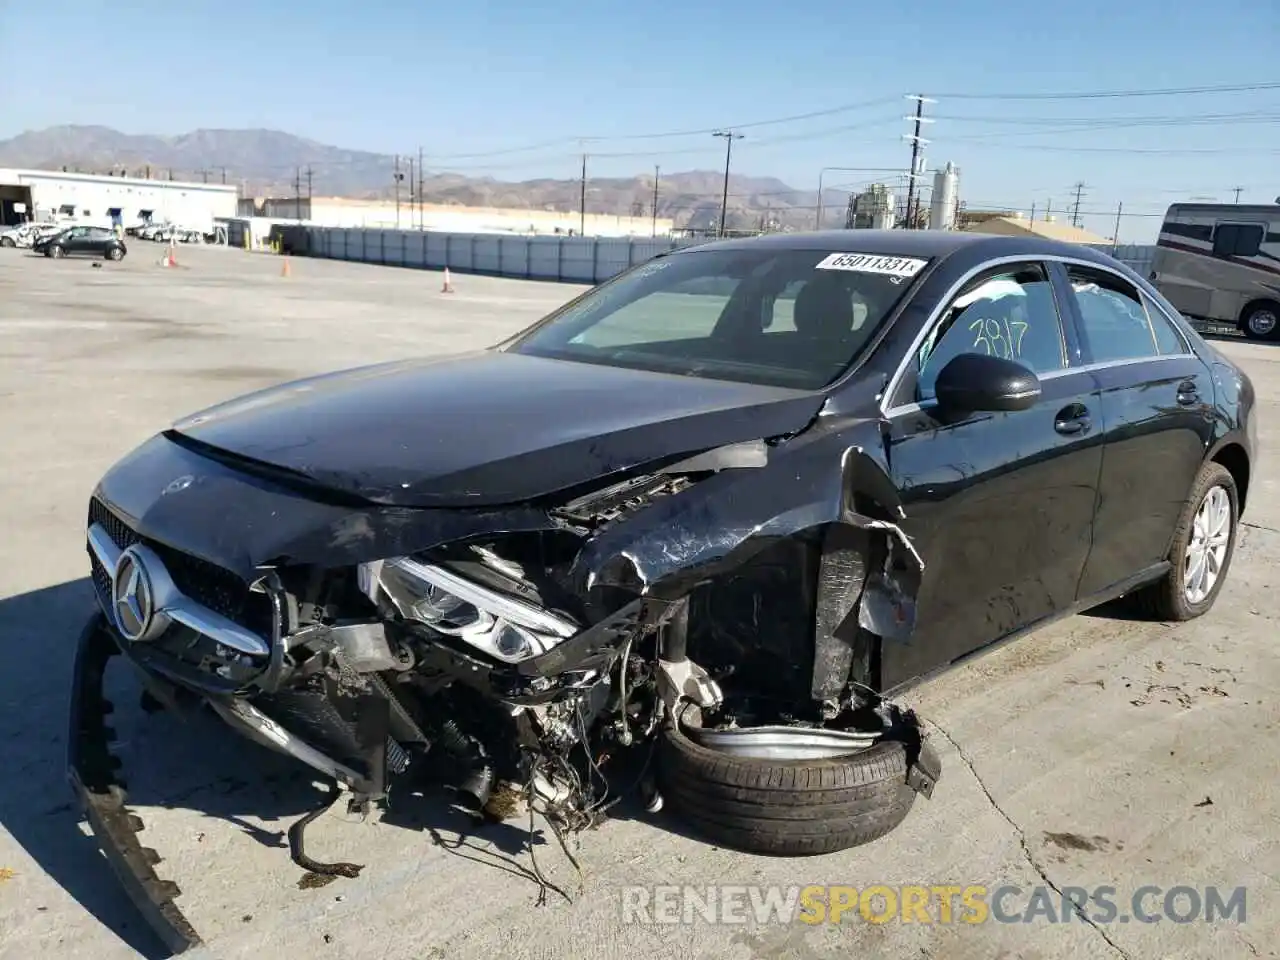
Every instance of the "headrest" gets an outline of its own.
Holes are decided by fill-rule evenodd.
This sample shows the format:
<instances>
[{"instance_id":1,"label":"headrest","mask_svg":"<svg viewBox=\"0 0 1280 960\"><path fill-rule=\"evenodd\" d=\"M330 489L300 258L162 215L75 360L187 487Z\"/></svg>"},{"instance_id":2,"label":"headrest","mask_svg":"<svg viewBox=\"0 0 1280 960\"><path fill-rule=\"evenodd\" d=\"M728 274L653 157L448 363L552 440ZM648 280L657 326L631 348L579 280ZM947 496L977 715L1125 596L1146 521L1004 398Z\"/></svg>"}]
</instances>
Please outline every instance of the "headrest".
<instances>
[{"instance_id":1,"label":"headrest","mask_svg":"<svg viewBox=\"0 0 1280 960\"><path fill-rule=\"evenodd\" d=\"M807 336L826 339L835 339L846 335L852 330L855 317L851 296L839 277L816 277L807 281L796 298L793 310L794 323L797 331Z\"/></svg>"}]
</instances>

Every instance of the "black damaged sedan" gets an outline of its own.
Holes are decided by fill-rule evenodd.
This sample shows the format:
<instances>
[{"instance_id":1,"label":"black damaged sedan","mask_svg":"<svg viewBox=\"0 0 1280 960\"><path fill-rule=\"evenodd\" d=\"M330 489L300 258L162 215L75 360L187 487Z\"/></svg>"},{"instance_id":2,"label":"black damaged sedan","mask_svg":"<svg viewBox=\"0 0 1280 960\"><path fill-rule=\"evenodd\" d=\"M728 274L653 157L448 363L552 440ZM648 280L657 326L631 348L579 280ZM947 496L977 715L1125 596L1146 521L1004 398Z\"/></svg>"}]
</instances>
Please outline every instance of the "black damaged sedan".
<instances>
[{"instance_id":1,"label":"black damaged sedan","mask_svg":"<svg viewBox=\"0 0 1280 960\"><path fill-rule=\"evenodd\" d=\"M1255 456L1254 391L1246 375L1198 336L1146 279L1088 247L978 234L845 231L713 243L664 255L594 288L501 345L467 355L381 364L285 384L189 416L127 455L101 481L89 502L87 544L101 610L87 624L77 652L70 777L105 848L134 897L175 948L196 941L124 801L103 719L102 668L117 653L139 668L150 706L211 708L240 732L314 767L357 807L378 803L398 777L438 781L480 816L505 817L513 795L565 830L596 822L610 795L607 755L645 755L643 791L714 841L751 852L797 855L843 850L891 831L941 774L917 717L891 699L930 674L1054 619L1121 596L1159 619L1188 620L1211 609L1229 568ZM356 875L360 866L313 861L301 848L310 815L289 832L294 859L311 872Z\"/></svg>"}]
</instances>

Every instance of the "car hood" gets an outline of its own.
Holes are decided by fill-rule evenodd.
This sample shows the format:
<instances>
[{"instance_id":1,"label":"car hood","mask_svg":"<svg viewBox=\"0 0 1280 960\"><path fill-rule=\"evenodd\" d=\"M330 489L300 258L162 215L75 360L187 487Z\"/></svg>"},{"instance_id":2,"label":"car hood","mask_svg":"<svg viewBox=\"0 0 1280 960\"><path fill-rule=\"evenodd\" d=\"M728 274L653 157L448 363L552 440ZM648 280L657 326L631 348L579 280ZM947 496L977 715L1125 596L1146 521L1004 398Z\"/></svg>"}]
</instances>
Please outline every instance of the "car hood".
<instances>
[{"instance_id":1,"label":"car hood","mask_svg":"<svg viewBox=\"0 0 1280 960\"><path fill-rule=\"evenodd\" d=\"M783 388L679 376L486 350L461 356L380 364L288 383L220 404L175 423L170 435L215 457L227 453L245 468L270 467L338 492L385 505L413 507L478 507L504 505L545 496L648 463L691 455L717 446L798 432L811 422L823 403L823 395Z\"/></svg>"}]
</instances>

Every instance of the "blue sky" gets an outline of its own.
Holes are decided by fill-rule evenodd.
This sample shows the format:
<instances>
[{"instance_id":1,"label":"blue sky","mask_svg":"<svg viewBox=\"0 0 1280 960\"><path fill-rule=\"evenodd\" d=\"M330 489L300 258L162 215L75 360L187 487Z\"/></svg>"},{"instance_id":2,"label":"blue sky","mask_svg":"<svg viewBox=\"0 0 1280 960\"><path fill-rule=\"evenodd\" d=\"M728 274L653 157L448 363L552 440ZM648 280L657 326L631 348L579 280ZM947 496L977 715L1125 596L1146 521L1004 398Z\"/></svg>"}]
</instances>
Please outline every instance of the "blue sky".
<instances>
[{"instance_id":1,"label":"blue sky","mask_svg":"<svg viewBox=\"0 0 1280 960\"><path fill-rule=\"evenodd\" d=\"M313 2L141 0L115 4L48 0L0 4L0 63L8 80L0 91L0 137L61 123L103 124L134 133L176 134L200 127L270 127L350 148L409 153L423 147L429 166L502 179L578 176L583 137L594 176L723 167L724 144L706 132L647 139L640 135L733 126L862 104L860 108L784 123L740 127L746 138L734 144L734 172L776 176L796 187L814 188L823 167L906 168L907 92L933 96L925 161L931 169L951 160L961 168L961 198L970 204L1065 209L1074 183L1083 180L1086 227L1110 235L1117 203L1127 211L1121 239L1148 240L1156 216L1170 201L1196 196L1269 202L1280 192L1280 89L1195 95L1016 101L1010 95L1162 89L1280 81L1280 5L1273 0L1218 0L1213 4L1151 0L1031 5L980 0L871 5L765 0L650 2L518 0ZM850 185L893 176L869 171L828 171L826 185Z\"/></svg>"}]
</instances>

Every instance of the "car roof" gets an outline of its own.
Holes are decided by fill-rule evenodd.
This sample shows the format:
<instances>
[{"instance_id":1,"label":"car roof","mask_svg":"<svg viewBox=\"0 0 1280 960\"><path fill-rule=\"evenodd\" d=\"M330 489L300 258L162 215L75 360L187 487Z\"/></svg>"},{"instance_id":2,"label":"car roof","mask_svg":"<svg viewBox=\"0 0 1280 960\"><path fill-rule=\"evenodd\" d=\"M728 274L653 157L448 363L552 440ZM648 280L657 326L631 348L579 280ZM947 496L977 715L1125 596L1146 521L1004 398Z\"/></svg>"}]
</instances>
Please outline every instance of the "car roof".
<instances>
[{"instance_id":1,"label":"car roof","mask_svg":"<svg viewBox=\"0 0 1280 960\"><path fill-rule=\"evenodd\" d=\"M1026 256L1030 257L1056 255L1089 261L1114 268L1115 262L1102 252L1080 244L1029 236L1009 236L966 231L839 229L834 230L768 234L754 237L720 240L677 249L671 255L717 250L791 249L926 258L946 258L962 249L979 257Z\"/></svg>"}]
</instances>

